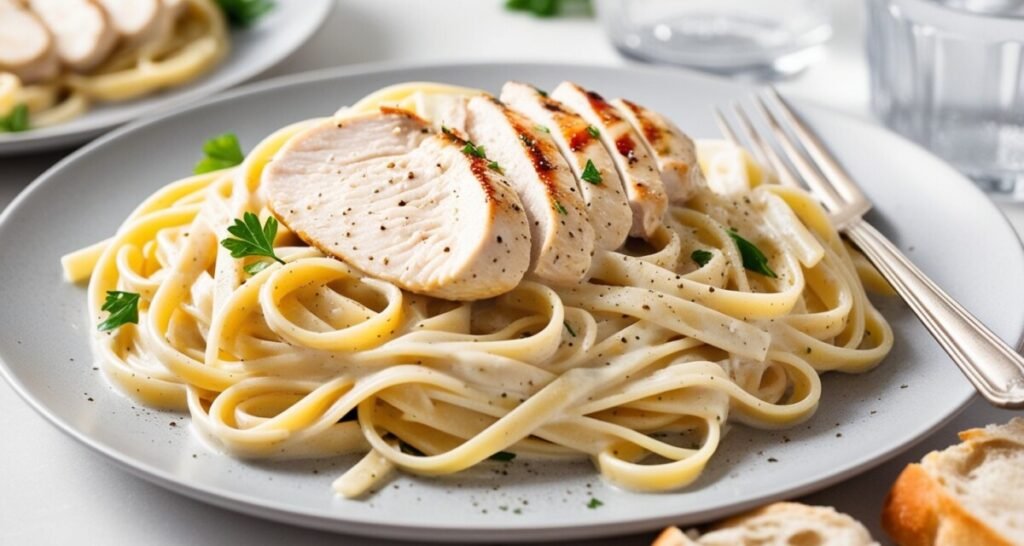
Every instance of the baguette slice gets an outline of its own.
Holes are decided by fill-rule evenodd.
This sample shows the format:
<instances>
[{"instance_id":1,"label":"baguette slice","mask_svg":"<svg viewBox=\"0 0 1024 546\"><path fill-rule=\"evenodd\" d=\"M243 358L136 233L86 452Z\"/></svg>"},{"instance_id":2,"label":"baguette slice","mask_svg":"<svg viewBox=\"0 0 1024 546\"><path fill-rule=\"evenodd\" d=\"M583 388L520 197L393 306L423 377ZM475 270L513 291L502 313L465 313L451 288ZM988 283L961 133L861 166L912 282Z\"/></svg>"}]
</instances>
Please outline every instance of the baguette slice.
<instances>
[{"instance_id":1,"label":"baguette slice","mask_svg":"<svg viewBox=\"0 0 1024 546\"><path fill-rule=\"evenodd\" d=\"M804 545L827 546L878 546L864 526L849 516L838 512L830 507L810 506L797 503L782 502L775 503L719 523L704 535L698 536L692 531L687 535L674 526L664 530L651 546L800 546Z\"/></svg>"},{"instance_id":2,"label":"baguette slice","mask_svg":"<svg viewBox=\"0 0 1024 546\"><path fill-rule=\"evenodd\" d=\"M909 465L894 483L883 508L882 527L900 546L1009 545L1024 545L1024 418L1015 418L1007 424L969 430L959 433L962 443L925 456L921 463Z\"/></svg>"}]
</instances>

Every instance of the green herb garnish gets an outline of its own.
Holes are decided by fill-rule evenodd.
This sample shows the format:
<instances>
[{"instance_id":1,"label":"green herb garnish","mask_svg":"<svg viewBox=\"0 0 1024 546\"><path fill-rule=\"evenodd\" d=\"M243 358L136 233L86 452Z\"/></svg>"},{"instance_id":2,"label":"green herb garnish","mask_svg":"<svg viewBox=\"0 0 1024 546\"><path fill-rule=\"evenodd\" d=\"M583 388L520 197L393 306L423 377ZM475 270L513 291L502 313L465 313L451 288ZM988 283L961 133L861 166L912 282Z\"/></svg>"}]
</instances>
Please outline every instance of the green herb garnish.
<instances>
[{"instance_id":1,"label":"green herb garnish","mask_svg":"<svg viewBox=\"0 0 1024 546\"><path fill-rule=\"evenodd\" d=\"M702 267L706 265L713 257L713 255L710 251L698 249L699 250L694 250L691 254L691 259L695 262Z\"/></svg>"},{"instance_id":2,"label":"green herb garnish","mask_svg":"<svg viewBox=\"0 0 1024 546\"><path fill-rule=\"evenodd\" d=\"M128 323L138 324L138 304L141 296L137 293L118 291L106 291L106 299L100 310L109 312L108 318L97 326L100 331L110 331Z\"/></svg>"},{"instance_id":3,"label":"green herb garnish","mask_svg":"<svg viewBox=\"0 0 1024 546\"><path fill-rule=\"evenodd\" d=\"M534 146L534 142L532 138L530 138L527 134L523 133L522 132L519 136L520 140L528 147L532 147Z\"/></svg>"},{"instance_id":4,"label":"green herb garnish","mask_svg":"<svg viewBox=\"0 0 1024 546\"><path fill-rule=\"evenodd\" d=\"M29 129L29 111L26 104L20 103L13 108L7 116L0 116L0 132L21 132Z\"/></svg>"},{"instance_id":5,"label":"green herb garnish","mask_svg":"<svg viewBox=\"0 0 1024 546\"><path fill-rule=\"evenodd\" d=\"M777 274L769 267L767 257L754 244L740 236L733 228L726 231L736 244L740 252L744 267L749 270L772 278L778 278Z\"/></svg>"},{"instance_id":6,"label":"green herb garnish","mask_svg":"<svg viewBox=\"0 0 1024 546\"><path fill-rule=\"evenodd\" d=\"M548 93L544 90L537 87L533 87L538 94L539 94L543 97L548 97Z\"/></svg>"},{"instance_id":7,"label":"green herb garnish","mask_svg":"<svg viewBox=\"0 0 1024 546\"><path fill-rule=\"evenodd\" d=\"M278 228L278 221L274 218L269 216L265 224L261 226L257 215L250 212L245 212L242 219L236 219L233 225L228 227L228 231L235 238L225 238L220 242L223 247L229 250L233 258L242 258L250 256L257 256L268 257L282 264L286 263L275 254L273 244ZM253 275L269 266L270 262L257 262L248 265L244 268L246 272Z\"/></svg>"},{"instance_id":8,"label":"green herb garnish","mask_svg":"<svg viewBox=\"0 0 1024 546\"><path fill-rule=\"evenodd\" d=\"M567 215L567 210L560 202L556 201L555 200L554 206L554 210L556 210L559 214L563 215Z\"/></svg>"},{"instance_id":9,"label":"green herb garnish","mask_svg":"<svg viewBox=\"0 0 1024 546\"><path fill-rule=\"evenodd\" d=\"M591 497L590 501L586 504L587 508L591 509L595 509L601 506L603 506L604 503L596 498L592 497Z\"/></svg>"},{"instance_id":10,"label":"green herb garnish","mask_svg":"<svg viewBox=\"0 0 1024 546\"><path fill-rule=\"evenodd\" d=\"M201 174L228 168L241 164L244 158L237 136L232 133L224 133L206 141L203 146L204 158L197 163L194 169L194 174Z\"/></svg>"},{"instance_id":11,"label":"green herb garnish","mask_svg":"<svg viewBox=\"0 0 1024 546\"><path fill-rule=\"evenodd\" d=\"M500 174L504 174L503 170L500 166L498 162L494 161L490 161L487 166L490 170L494 171Z\"/></svg>"},{"instance_id":12,"label":"green herb garnish","mask_svg":"<svg viewBox=\"0 0 1024 546\"><path fill-rule=\"evenodd\" d=\"M588 125L587 130L588 134L592 137L594 138L598 138L600 134L600 131L595 127L591 125Z\"/></svg>"},{"instance_id":13,"label":"green herb garnish","mask_svg":"<svg viewBox=\"0 0 1024 546\"><path fill-rule=\"evenodd\" d=\"M528 12L538 17L551 17L570 11L565 8L570 4L577 4L579 8L579 13L590 13L590 7L589 0L584 0L576 2L571 2L568 0L506 0L505 5L506 9L512 11L521 11Z\"/></svg>"},{"instance_id":14,"label":"green herb garnish","mask_svg":"<svg viewBox=\"0 0 1024 546\"><path fill-rule=\"evenodd\" d=\"M516 454L511 452L499 451L488 458L496 461L507 462L511 461L516 458Z\"/></svg>"},{"instance_id":15,"label":"green herb garnish","mask_svg":"<svg viewBox=\"0 0 1024 546\"><path fill-rule=\"evenodd\" d=\"M535 125L535 129L542 132L551 134L550 133L550 129L547 127L543 125Z\"/></svg>"},{"instance_id":16,"label":"green herb garnish","mask_svg":"<svg viewBox=\"0 0 1024 546\"><path fill-rule=\"evenodd\" d=\"M462 152L468 155L479 158L486 158L485 150L483 146L476 146L472 141L468 141L462 149Z\"/></svg>"},{"instance_id":17,"label":"green herb garnish","mask_svg":"<svg viewBox=\"0 0 1024 546\"><path fill-rule=\"evenodd\" d=\"M217 4L225 14L231 24L240 27L246 27L250 26L274 7L274 2L269 0L216 0Z\"/></svg>"},{"instance_id":18,"label":"green herb garnish","mask_svg":"<svg viewBox=\"0 0 1024 546\"><path fill-rule=\"evenodd\" d=\"M577 337L576 333L567 321L563 321L563 324L565 328L572 337Z\"/></svg>"},{"instance_id":19,"label":"green herb garnish","mask_svg":"<svg viewBox=\"0 0 1024 546\"><path fill-rule=\"evenodd\" d=\"M600 172L593 163L589 158L581 175L581 179L591 184L598 185L602 183L602 177Z\"/></svg>"}]
</instances>

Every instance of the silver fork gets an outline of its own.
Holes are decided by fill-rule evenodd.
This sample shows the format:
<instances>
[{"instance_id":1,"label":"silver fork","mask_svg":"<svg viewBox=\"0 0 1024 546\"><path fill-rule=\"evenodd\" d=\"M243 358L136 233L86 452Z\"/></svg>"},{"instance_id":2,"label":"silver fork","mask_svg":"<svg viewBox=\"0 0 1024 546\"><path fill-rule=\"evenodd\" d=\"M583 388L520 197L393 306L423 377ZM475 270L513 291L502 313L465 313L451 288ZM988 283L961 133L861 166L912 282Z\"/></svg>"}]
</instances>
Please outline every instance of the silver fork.
<instances>
[{"instance_id":1,"label":"silver fork","mask_svg":"<svg viewBox=\"0 0 1024 546\"><path fill-rule=\"evenodd\" d=\"M797 186L805 185L826 207L838 228L855 244L889 282L984 398L997 407L1024 408L1024 359L941 289L921 271L888 239L862 218L873 205L821 141L772 87L763 93L776 105L771 109L763 96L755 93L754 104L771 131L759 131L740 103L734 105L734 112L756 158L774 171L782 184ZM716 109L716 119L725 137L737 145L743 145L736 131L721 111Z\"/></svg>"}]
</instances>

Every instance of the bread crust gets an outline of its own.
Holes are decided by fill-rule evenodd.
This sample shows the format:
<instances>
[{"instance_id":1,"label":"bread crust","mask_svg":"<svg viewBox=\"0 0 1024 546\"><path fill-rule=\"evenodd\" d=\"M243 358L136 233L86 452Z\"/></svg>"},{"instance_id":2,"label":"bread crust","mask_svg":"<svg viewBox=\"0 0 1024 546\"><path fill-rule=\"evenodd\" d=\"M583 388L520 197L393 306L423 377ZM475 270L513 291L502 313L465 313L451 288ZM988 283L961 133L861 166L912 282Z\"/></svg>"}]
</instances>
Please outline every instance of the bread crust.
<instances>
[{"instance_id":1,"label":"bread crust","mask_svg":"<svg viewBox=\"0 0 1024 546\"><path fill-rule=\"evenodd\" d=\"M886 499L882 514L882 527L898 546L1013 546L1013 544L969 513L956 498L947 493L942 484L921 464L914 463L907 466L894 483ZM978 428L960 434L964 441L983 438L986 433ZM938 451L926 456L925 461L942 455Z\"/></svg>"}]
</instances>

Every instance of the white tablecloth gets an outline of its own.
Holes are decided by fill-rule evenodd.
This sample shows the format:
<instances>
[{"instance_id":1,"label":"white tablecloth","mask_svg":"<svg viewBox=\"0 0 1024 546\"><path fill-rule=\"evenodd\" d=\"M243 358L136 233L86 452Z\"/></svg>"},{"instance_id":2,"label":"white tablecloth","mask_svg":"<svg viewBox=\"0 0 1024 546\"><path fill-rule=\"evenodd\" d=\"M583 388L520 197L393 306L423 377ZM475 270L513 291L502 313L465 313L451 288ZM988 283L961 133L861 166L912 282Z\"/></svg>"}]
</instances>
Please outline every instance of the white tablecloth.
<instances>
[{"instance_id":1,"label":"white tablecloth","mask_svg":"<svg viewBox=\"0 0 1024 546\"><path fill-rule=\"evenodd\" d=\"M390 544L375 540L334 535L251 518L178 496L115 468L100 457L57 431L29 408L5 383L0 382L0 429L5 439L0 445L0 544L94 544L169 545L192 544ZM593 20L581 18L540 20L502 10L503 0L342 0L318 35L294 55L262 78L344 64L378 61L421 62L519 60L566 61L613 64L623 63ZM862 15L859 1L839 0L837 33L824 60L793 80L779 85L787 92L857 116L868 116L866 70L861 49ZM859 518L884 542L877 520L888 487L904 465L929 451L955 442L957 430L1007 420L1014 414L975 402L959 417L924 442L872 471L806 498L807 502L830 504ZM5 207L24 186L65 154L57 153L16 159L0 158L0 208ZM1024 207L1004 204L1003 209L1019 231L1024 229ZM652 534L588 543L593 544L649 544Z\"/></svg>"}]
</instances>

